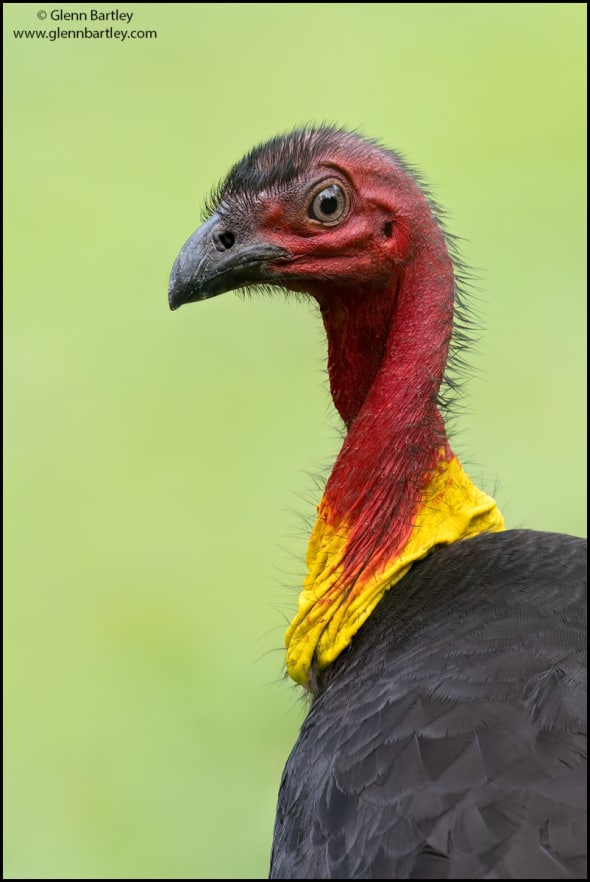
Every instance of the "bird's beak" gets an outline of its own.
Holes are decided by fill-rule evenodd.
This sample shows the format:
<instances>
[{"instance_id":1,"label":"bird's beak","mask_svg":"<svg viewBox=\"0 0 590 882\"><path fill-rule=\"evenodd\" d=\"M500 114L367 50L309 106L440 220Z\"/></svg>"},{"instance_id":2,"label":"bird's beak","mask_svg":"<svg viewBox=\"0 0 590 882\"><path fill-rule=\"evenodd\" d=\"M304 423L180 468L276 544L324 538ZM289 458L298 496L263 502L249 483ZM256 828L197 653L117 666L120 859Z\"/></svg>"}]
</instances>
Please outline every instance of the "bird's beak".
<instances>
[{"instance_id":1,"label":"bird's beak","mask_svg":"<svg viewBox=\"0 0 590 882\"><path fill-rule=\"evenodd\" d=\"M240 236L228 231L227 226L215 212L184 244L173 266L170 278L168 296L170 309L174 310L186 303L206 299L243 286L265 282L273 283L273 275L268 266L269 262L281 258L290 258L290 253L281 247L262 241L257 241L250 235Z\"/></svg>"}]
</instances>

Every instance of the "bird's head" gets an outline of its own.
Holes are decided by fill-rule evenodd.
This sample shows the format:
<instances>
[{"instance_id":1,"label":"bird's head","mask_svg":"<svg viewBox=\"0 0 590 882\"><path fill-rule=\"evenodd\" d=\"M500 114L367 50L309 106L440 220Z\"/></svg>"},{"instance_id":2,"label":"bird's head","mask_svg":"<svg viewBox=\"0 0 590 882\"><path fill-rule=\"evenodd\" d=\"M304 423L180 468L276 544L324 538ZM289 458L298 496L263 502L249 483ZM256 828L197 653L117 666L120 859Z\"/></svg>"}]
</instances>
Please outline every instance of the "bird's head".
<instances>
[{"instance_id":1,"label":"bird's head","mask_svg":"<svg viewBox=\"0 0 590 882\"><path fill-rule=\"evenodd\" d=\"M233 167L212 198L208 220L187 240L175 263L170 280L169 301L172 310L188 302L202 300L233 289L265 283L314 295L322 305L342 289L358 291L385 286L395 269L406 262L423 232L425 218L429 213L425 197L396 155L350 132L335 128L303 129L273 139L251 151Z\"/></svg>"},{"instance_id":2,"label":"bird's head","mask_svg":"<svg viewBox=\"0 0 590 882\"><path fill-rule=\"evenodd\" d=\"M330 380L334 402L348 428L357 415L384 359L389 332L394 322L406 327L406 352L403 342L400 351L409 363L421 360L439 385L444 369L452 322L453 296L453 271L444 238L424 192L401 158L374 142L339 128L300 129L256 147L234 166L209 201L206 221L181 248L170 277L169 302L171 309L232 290L260 285L269 285L312 295L319 304L328 336ZM421 306L421 316L400 294L406 277L405 291ZM418 343L431 354L425 357L411 353ZM441 285L447 292L440 297Z\"/></svg>"}]
</instances>

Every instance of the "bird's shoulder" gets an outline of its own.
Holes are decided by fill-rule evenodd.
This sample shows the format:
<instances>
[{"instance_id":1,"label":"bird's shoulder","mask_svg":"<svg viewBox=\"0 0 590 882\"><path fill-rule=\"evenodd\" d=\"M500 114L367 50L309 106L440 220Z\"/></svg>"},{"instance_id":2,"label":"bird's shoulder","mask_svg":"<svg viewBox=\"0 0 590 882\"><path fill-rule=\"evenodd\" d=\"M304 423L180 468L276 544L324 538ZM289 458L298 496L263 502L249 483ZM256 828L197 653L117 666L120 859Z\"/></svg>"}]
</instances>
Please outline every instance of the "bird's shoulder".
<instances>
[{"instance_id":1,"label":"bird's shoulder","mask_svg":"<svg viewBox=\"0 0 590 882\"><path fill-rule=\"evenodd\" d=\"M584 540L557 534L510 531L478 537L440 550L418 565L385 597L347 650L318 680L317 694L285 769L280 791L273 851L273 878L564 878L582 875L581 856L585 851L585 780L581 770L585 755L585 586L586 548Z\"/></svg>"}]
</instances>

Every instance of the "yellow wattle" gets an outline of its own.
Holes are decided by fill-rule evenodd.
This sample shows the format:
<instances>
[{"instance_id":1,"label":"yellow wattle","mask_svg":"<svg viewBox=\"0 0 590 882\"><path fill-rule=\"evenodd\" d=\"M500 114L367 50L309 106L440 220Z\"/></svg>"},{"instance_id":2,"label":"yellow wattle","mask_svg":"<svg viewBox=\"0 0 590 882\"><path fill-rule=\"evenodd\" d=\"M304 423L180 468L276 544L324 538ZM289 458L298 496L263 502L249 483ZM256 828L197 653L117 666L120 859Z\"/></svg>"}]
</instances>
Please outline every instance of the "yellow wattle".
<instances>
[{"instance_id":1,"label":"yellow wattle","mask_svg":"<svg viewBox=\"0 0 590 882\"><path fill-rule=\"evenodd\" d=\"M477 488L463 470L456 456L448 460L441 450L441 460L423 492L408 541L392 558L375 571L368 566L350 586L343 581L344 566L349 528L345 522L333 527L325 498L318 507L318 518L311 535L307 555L308 574L299 598L298 611L285 636L287 670L292 679L303 685L308 682L312 659L321 668L328 666L344 650L386 592L406 574L413 563L423 558L437 545L444 545L485 532L496 532L504 529L504 521L494 499Z\"/></svg>"}]
</instances>

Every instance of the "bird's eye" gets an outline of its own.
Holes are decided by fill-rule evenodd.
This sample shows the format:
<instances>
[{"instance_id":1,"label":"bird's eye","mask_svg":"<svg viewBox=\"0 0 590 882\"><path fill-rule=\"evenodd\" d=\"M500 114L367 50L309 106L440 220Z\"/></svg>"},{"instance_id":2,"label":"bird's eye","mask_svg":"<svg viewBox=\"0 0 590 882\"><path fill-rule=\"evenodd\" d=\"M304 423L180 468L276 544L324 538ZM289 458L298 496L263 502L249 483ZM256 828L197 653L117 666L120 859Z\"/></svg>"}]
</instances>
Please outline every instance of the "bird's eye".
<instances>
[{"instance_id":1,"label":"bird's eye","mask_svg":"<svg viewBox=\"0 0 590 882\"><path fill-rule=\"evenodd\" d=\"M308 209L308 216L313 219L327 225L334 224L343 218L347 210L348 204L347 198L343 189L338 184L333 183L317 192L312 199Z\"/></svg>"}]
</instances>

